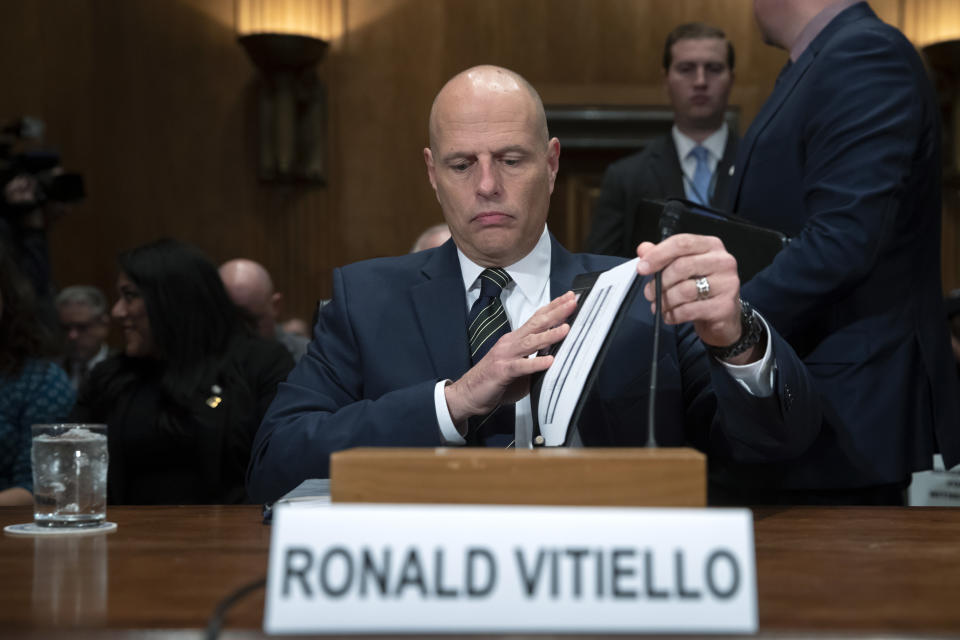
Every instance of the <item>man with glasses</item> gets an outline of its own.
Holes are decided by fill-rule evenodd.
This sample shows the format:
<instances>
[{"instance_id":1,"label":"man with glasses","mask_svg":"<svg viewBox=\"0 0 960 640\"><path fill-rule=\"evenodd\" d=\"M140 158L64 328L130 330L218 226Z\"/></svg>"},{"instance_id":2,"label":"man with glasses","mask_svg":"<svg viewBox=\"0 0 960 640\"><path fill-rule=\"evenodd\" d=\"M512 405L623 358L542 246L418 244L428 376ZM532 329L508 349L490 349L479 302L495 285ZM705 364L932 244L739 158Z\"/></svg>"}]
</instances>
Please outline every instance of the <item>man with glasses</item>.
<instances>
[{"instance_id":1,"label":"man with glasses","mask_svg":"<svg viewBox=\"0 0 960 640\"><path fill-rule=\"evenodd\" d=\"M109 332L109 318L106 299L103 293L95 286L77 285L64 288L56 298L56 305L64 338L64 356L62 364L68 375L74 390L78 389L89 372L110 354L106 342Z\"/></svg>"}]
</instances>

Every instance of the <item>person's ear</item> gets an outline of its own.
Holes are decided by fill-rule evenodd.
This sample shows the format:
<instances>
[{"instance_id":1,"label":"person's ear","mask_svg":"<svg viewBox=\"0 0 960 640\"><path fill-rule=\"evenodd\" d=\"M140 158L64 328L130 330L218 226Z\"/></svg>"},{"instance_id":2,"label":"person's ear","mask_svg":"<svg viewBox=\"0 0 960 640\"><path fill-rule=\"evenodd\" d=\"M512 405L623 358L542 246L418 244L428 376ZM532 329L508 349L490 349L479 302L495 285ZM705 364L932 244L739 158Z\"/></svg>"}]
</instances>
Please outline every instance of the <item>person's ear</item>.
<instances>
[{"instance_id":1,"label":"person's ear","mask_svg":"<svg viewBox=\"0 0 960 640\"><path fill-rule=\"evenodd\" d=\"M275 318L279 318L282 308L283 298L283 294L279 292L275 292L271 297L271 307Z\"/></svg>"},{"instance_id":2,"label":"person's ear","mask_svg":"<svg viewBox=\"0 0 960 640\"><path fill-rule=\"evenodd\" d=\"M423 151L424 158L427 169L429 180L439 202L439 195L437 192L437 185L434 161L431 149L427 146Z\"/></svg>"},{"instance_id":3,"label":"person's ear","mask_svg":"<svg viewBox=\"0 0 960 640\"><path fill-rule=\"evenodd\" d=\"M558 138L554 137L548 142L547 159L550 174L549 176L550 182L550 193L552 194L559 167L560 145Z\"/></svg>"}]
</instances>

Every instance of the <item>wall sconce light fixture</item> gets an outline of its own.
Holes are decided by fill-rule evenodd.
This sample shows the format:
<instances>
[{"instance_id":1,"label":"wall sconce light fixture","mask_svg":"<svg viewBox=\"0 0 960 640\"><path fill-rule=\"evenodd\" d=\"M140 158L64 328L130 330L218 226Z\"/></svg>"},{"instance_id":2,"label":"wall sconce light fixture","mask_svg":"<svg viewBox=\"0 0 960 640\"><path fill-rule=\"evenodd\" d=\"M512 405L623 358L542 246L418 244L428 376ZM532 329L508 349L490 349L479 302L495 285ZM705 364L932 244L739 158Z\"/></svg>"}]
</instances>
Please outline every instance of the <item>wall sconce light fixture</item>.
<instances>
[{"instance_id":1,"label":"wall sconce light fixture","mask_svg":"<svg viewBox=\"0 0 960 640\"><path fill-rule=\"evenodd\" d=\"M258 31L243 33L241 18L245 10L249 14L251 5L262 13L256 1L245 3L241 0L238 10L238 40L261 73L259 104L259 175L262 180L274 182L325 182L326 101L325 90L316 73L316 65L323 57L328 47L327 42L319 37L283 31Z\"/></svg>"}]
</instances>

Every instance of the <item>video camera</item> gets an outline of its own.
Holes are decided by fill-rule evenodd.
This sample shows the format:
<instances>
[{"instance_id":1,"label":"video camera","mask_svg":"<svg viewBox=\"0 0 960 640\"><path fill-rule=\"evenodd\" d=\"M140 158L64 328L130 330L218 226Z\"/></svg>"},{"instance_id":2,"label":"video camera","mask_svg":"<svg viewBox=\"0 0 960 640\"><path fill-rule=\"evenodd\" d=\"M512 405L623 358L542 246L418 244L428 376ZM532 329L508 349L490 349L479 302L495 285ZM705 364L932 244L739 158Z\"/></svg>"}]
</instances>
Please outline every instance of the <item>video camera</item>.
<instances>
[{"instance_id":1,"label":"video camera","mask_svg":"<svg viewBox=\"0 0 960 640\"><path fill-rule=\"evenodd\" d=\"M59 154L53 150L31 149L22 149L25 141L42 139L45 126L43 121L24 116L6 124L0 130L0 207L0 215L29 212L49 202L64 203L78 202L86 196L82 174L63 172ZM13 189L12 180L23 177L17 189Z\"/></svg>"}]
</instances>

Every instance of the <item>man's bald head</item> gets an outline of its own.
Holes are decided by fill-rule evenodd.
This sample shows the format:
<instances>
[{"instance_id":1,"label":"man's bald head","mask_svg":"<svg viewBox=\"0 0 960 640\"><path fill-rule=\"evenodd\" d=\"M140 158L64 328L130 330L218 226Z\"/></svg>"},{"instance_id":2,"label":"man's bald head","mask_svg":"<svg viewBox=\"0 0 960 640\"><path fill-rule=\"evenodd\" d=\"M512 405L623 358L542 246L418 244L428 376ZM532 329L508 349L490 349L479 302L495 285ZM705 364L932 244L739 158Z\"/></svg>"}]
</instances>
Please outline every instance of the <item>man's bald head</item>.
<instances>
[{"instance_id":1,"label":"man's bald head","mask_svg":"<svg viewBox=\"0 0 960 640\"><path fill-rule=\"evenodd\" d=\"M467 101L481 97L500 95L505 96L518 91L525 93L529 98L529 103L531 123L546 146L549 135L543 103L537 91L527 80L515 72L505 68L491 65L479 65L463 71L449 80L437 95L432 105L429 122L430 147L435 150L438 134L445 119Z\"/></svg>"},{"instance_id":2,"label":"man's bald head","mask_svg":"<svg viewBox=\"0 0 960 640\"><path fill-rule=\"evenodd\" d=\"M486 267L512 265L529 253L543 234L559 164L560 143L556 138L549 139L542 101L530 84L515 72L495 66L481 66L469 69L455 76L445 84L434 101L430 117L430 147L423 149L427 172L456 245L473 263Z\"/></svg>"},{"instance_id":3,"label":"man's bald head","mask_svg":"<svg viewBox=\"0 0 960 640\"><path fill-rule=\"evenodd\" d=\"M246 259L233 259L220 266L219 273L229 296L236 306L246 311L256 323L256 328L262 336L270 338L275 336L275 325L279 310L279 305L282 295L275 292L273 283L268 271L259 263Z\"/></svg>"}]
</instances>

